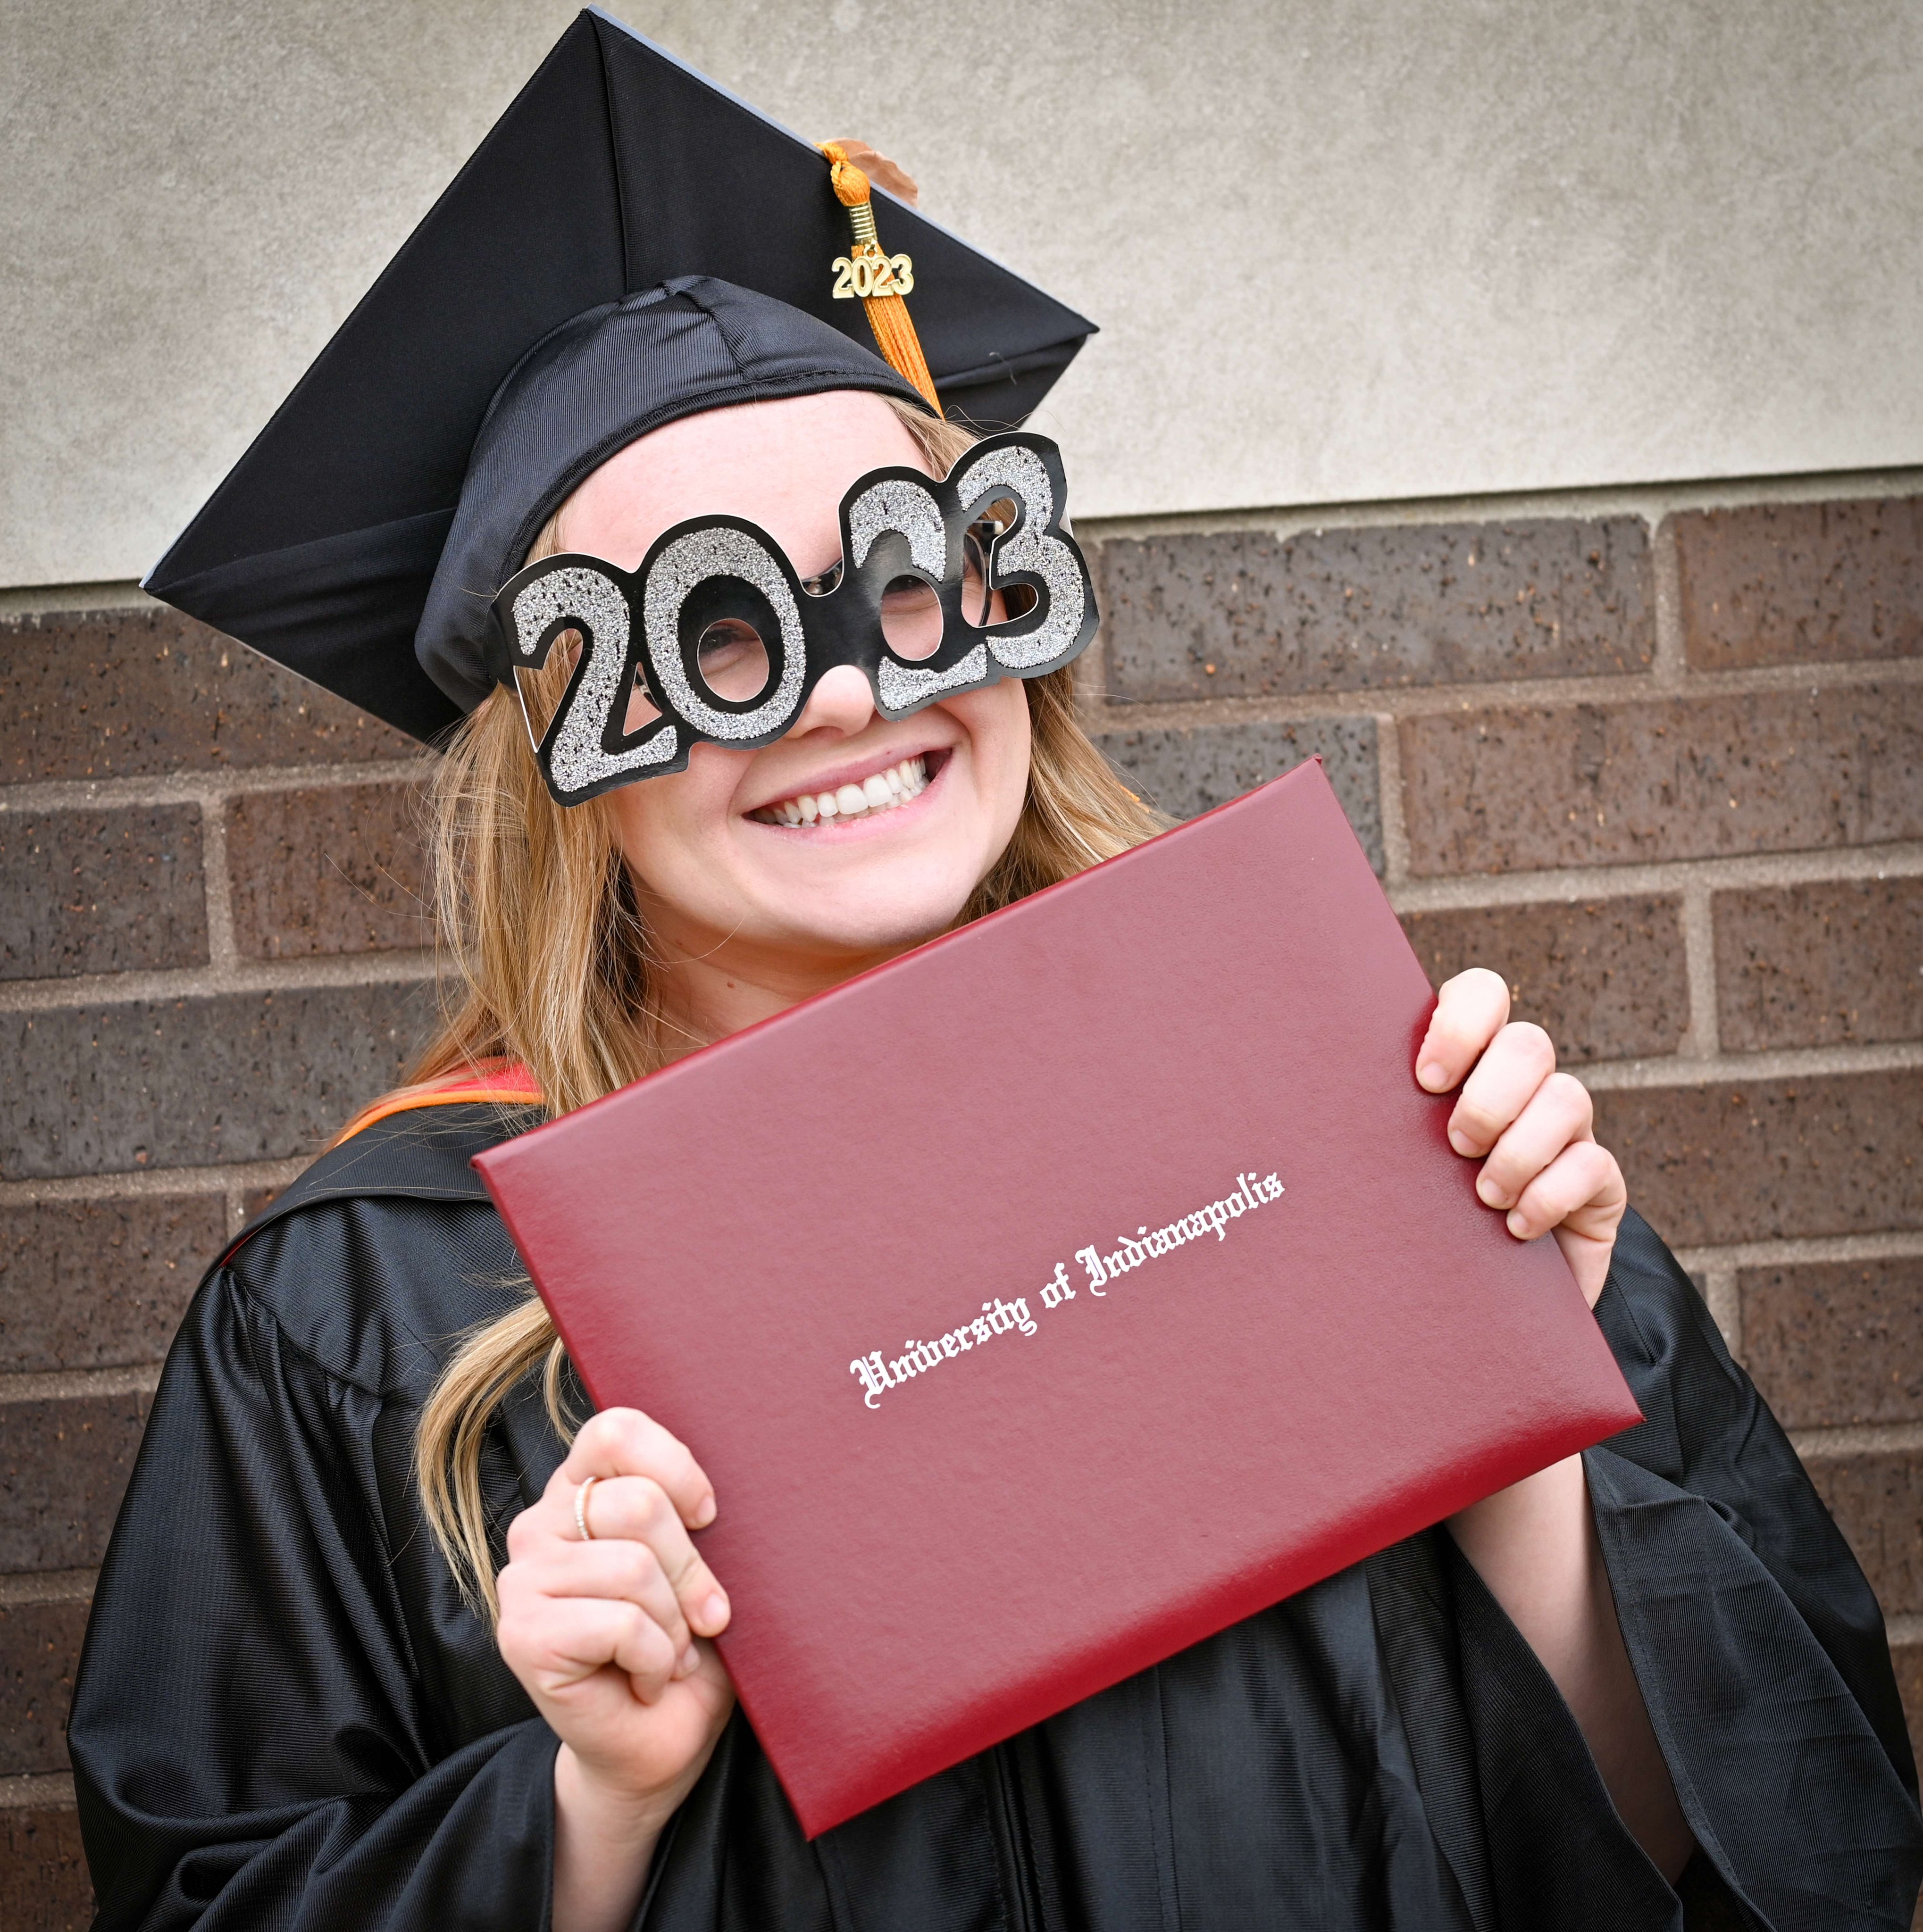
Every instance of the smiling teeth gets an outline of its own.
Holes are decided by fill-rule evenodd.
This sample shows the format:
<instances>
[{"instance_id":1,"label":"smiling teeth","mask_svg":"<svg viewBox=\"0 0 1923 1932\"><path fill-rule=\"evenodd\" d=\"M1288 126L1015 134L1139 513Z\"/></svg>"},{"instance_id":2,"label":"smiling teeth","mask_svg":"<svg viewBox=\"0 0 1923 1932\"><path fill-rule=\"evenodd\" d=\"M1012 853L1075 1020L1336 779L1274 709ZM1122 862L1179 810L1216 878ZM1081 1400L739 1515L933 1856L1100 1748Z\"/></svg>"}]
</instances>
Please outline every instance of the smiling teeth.
<instances>
[{"instance_id":1,"label":"smiling teeth","mask_svg":"<svg viewBox=\"0 0 1923 1932\"><path fill-rule=\"evenodd\" d=\"M801 795L754 811L748 815L761 823L798 827L890 810L912 800L927 788L924 755L915 757L865 779L861 784L846 784L834 790Z\"/></svg>"}]
</instances>

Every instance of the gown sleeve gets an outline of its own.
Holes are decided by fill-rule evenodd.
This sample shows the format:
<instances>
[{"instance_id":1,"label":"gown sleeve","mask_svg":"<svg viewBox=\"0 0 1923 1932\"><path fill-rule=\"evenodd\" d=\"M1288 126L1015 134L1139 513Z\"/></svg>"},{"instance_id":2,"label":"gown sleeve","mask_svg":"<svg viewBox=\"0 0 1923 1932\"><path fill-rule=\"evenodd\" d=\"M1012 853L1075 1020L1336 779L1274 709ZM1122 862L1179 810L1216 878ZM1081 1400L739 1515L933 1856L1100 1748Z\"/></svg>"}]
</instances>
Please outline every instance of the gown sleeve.
<instances>
[{"instance_id":1,"label":"gown sleeve","mask_svg":"<svg viewBox=\"0 0 1923 1932\"><path fill-rule=\"evenodd\" d=\"M327 1371L296 1348L272 1316L224 1268L202 1286L170 1358L100 1582L75 1694L69 1732L81 1822L100 1906L95 1932L236 1928L540 1928L548 1922L555 1736L525 1703L475 1736L447 1738L422 1692L380 1502L381 1445L401 1439L389 1402Z\"/></svg>"},{"instance_id":2,"label":"gown sleeve","mask_svg":"<svg viewBox=\"0 0 1923 1932\"><path fill-rule=\"evenodd\" d=\"M1779 1424L1726 1348L1705 1306L1661 1240L1633 1213L1626 1218L1597 1315L1645 1420L1585 1456L1591 1503L1623 1635L1682 1809L1701 1851L1758 1924L1780 1932L1909 1927L1923 1862L1916 1774L1879 1610L1869 1586ZM1492 1834L1511 1841L1498 1862L1519 1874L1556 1835L1539 1819L1490 1817ZM1459 1591L1465 1645L1496 1620L1476 1614L1473 1583ZM1507 1802L1525 1813L1537 1801L1513 1791Z\"/></svg>"}]
</instances>

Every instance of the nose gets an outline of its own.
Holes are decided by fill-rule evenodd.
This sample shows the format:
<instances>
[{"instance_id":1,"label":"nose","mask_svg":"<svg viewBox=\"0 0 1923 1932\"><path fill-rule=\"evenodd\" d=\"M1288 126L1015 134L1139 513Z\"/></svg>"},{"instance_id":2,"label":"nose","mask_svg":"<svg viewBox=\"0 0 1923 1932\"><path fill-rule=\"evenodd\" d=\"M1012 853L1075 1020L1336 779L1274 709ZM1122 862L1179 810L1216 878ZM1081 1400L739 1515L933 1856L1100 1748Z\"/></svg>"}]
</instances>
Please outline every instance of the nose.
<instances>
[{"instance_id":1,"label":"nose","mask_svg":"<svg viewBox=\"0 0 1923 1932\"><path fill-rule=\"evenodd\" d=\"M822 729L848 736L860 733L876 715L872 691L866 676L853 665L843 664L830 668L817 683L789 735L799 736Z\"/></svg>"}]
</instances>

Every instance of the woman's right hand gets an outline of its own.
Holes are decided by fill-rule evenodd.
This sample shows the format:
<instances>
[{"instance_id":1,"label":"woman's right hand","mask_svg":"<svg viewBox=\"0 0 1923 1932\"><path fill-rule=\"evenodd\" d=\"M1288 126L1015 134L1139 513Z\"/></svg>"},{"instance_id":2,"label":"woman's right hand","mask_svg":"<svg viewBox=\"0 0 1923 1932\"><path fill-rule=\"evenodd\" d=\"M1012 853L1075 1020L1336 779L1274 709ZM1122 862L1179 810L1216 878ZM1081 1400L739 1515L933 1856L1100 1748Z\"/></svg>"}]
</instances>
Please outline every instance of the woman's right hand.
<instances>
[{"instance_id":1,"label":"woman's right hand","mask_svg":"<svg viewBox=\"0 0 1923 1932\"><path fill-rule=\"evenodd\" d=\"M714 1489L687 1448L660 1425L635 1409L609 1409L587 1422L537 1504L521 1513L508 1530L509 1562L498 1576L500 1651L563 1744L556 1763L555 1927L581 1928L628 1922L660 1832L700 1775L732 1709L734 1688L711 1642L729 1622L729 1600L689 1535L714 1520ZM591 1477L584 1509L591 1540L581 1540L576 1498Z\"/></svg>"}]
</instances>

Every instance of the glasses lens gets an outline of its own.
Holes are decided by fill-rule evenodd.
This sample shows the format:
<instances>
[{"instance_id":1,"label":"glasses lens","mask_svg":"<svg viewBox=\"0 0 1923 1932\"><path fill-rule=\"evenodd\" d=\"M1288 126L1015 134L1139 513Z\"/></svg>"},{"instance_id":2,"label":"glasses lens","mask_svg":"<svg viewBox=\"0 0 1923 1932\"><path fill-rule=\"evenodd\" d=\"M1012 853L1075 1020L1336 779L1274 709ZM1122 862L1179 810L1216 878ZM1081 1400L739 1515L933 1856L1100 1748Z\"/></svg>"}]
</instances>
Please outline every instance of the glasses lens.
<instances>
[{"instance_id":1,"label":"glasses lens","mask_svg":"<svg viewBox=\"0 0 1923 1932\"><path fill-rule=\"evenodd\" d=\"M623 720L622 730L629 736L660 718L662 714L649 695L643 675L637 665Z\"/></svg>"},{"instance_id":2,"label":"glasses lens","mask_svg":"<svg viewBox=\"0 0 1923 1932\"><path fill-rule=\"evenodd\" d=\"M766 647L755 627L744 619L727 618L710 622L701 633L696 645L696 662L702 678L717 697L731 703L744 703L758 698L769 682L770 662Z\"/></svg>"},{"instance_id":3,"label":"glasses lens","mask_svg":"<svg viewBox=\"0 0 1923 1932\"><path fill-rule=\"evenodd\" d=\"M882 604L882 626L888 644L898 657L911 661L931 657L940 646L944 623L939 598L933 587L920 578L902 577L892 580L884 592Z\"/></svg>"},{"instance_id":4,"label":"glasses lens","mask_svg":"<svg viewBox=\"0 0 1923 1932\"><path fill-rule=\"evenodd\" d=\"M976 525L966 532L963 540L963 613L968 621L979 628L989 622L990 598L987 548Z\"/></svg>"},{"instance_id":5,"label":"glasses lens","mask_svg":"<svg viewBox=\"0 0 1923 1932\"><path fill-rule=\"evenodd\" d=\"M550 725L579 657L584 640L581 633L570 628L560 632L552 640L545 664L537 669L517 663L512 672L514 685L531 744L537 744Z\"/></svg>"}]
</instances>

